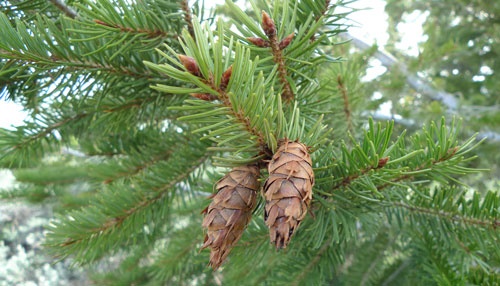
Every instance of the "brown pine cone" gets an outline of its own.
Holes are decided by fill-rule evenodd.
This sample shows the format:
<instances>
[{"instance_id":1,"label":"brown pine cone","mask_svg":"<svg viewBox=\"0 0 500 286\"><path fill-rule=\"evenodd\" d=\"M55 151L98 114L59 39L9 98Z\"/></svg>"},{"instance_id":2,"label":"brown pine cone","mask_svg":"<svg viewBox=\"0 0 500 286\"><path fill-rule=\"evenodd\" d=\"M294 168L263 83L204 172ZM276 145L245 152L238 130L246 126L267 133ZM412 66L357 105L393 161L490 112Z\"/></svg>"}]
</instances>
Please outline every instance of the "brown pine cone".
<instances>
[{"instance_id":1,"label":"brown pine cone","mask_svg":"<svg viewBox=\"0 0 500 286\"><path fill-rule=\"evenodd\" d=\"M275 245L277 249L286 247L289 242L291 237L307 213L307 209L312 198L312 188L314 184L314 175L312 167L312 162L306 146L299 142L294 142L287 139L280 141L278 149L274 155L268 166L269 176L264 185L263 190L266 201L265 210L265 221L270 231L270 239Z\"/></svg>"},{"instance_id":2,"label":"brown pine cone","mask_svg":"<svg viewBox=\"0 0 500 286\"><path fill-rule=\"evenodd\" d=\"M260 187L260 183L258 180L260 174L260 170L256 165L250 166L242 166L234 168L220 180L216 184L217 193L213 197L212 201L208 207L204 210L205 216L202 225L207 231L202 249L211 247L210 264L215 271L224 262L231 249L241 237L243 232L250 220L252 212L256 204L256 197L257 191Z\"/></svg>"}]
</instances>

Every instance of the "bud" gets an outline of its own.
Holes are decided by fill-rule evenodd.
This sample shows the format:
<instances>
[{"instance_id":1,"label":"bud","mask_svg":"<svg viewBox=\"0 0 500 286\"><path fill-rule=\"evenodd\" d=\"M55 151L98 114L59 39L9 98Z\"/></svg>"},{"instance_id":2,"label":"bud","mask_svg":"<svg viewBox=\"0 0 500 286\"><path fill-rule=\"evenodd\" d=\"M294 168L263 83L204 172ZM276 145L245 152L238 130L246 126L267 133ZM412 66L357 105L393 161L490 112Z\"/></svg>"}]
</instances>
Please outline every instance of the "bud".
<instances>
[{"instance_id":1,"label":"bud","mask_svg":"<svg viewBox=\"0 0 500 286\"><path fill-rule=\"evenodd\" d=\"M232 65L223 73L221 78L220 89L225 90L228 85L230 79L232 74Z\"/></svg>"},{"instance_id":2,"label":"bud","mask_svg":"<svg viewBox=\"0 0 500 286\"><path fill-rule=\"evenodd\" d=\"M248 37L247 40L256 46L261 47L270 47L270 45L269 41L265 40L261 38L255 37Z\"/></svg>"},{"instance_id":3,"label":"bud","mask_svg":"<svg viewBox=\"0 0 500 286\"><path fill-rule=\"evenodd\" d=\"M379 168L383 168L387 163L389 161L389 157L383 157L385 158L380 158L378 162L377 169Z\"/></svg>"},{"instance_id":4,"label":"bud","mask_svg":"<svg viewBox=\"0 0 500 286\"><path fill-rule=\"evenodd\" d=\"M276 35L276 27L274 22L270 17L265 11L262 11L262 27L266 35L270 38Z\"/></svg>"},{"instance_id":5,"label":"bud","mask_svg":"<svg viewBox=\"0 0 500 286\"><path fill-rule=\"evenodd\" d=\"M187 70L187 71L196 76L201 77L201 73L198 65L194 59L188 56L183 55L179 55L179 59L180 61L184 66Z\"/></svg>"},{"instance_id":6,"label":"bud","mask_svg":"<svg viewBox=\"0 0 500 286\"><path fill-rule=\"evenodd\" d=\"M289 44L290 44L294 37L294 33L291 33L291 34L284 38L283 38L279 44L280 51L281 50L285 49Z\"/></svg>"}]
</instances>

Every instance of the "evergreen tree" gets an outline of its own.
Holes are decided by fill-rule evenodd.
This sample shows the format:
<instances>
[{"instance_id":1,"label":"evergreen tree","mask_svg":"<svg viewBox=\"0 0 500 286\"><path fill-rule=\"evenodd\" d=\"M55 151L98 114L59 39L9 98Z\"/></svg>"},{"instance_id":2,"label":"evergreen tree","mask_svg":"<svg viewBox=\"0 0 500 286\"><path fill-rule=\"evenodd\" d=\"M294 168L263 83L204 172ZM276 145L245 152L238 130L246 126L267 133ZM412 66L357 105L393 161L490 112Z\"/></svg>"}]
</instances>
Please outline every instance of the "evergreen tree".
<instances>
[{"instance_id":1,"label":"evergreen tree","mask_svg":"<svg viewBox=\"0 0 500 286\"><path fill-rule=\"evenodd\" d=\"M99 285L221 285L431 285L496 284L500 280L498 238L500 196L494 191L479 193L464 185L463 176L473 172L475 137L463 138L460 120L439 118L416 130L404 131L392 121L376 122L364 114L377 106L361 84L363 57L357 55L342 62L339 58L349 56L338 35L347 28L341 23L348 14L337 9L347 3L324 0L250 1L245 10L228 0L222 10L231 19L211 17L196 3L192 8L187 1L155 0L129 1L122 0L26 1L1 1L0 28L0 79L3 97L22 103L31 117L15 130L0 129L1 165L12 169L18 181L25 183L0 196L53 204L58 212L47 229L45 248L58 259L70 258L79 265L109 264L91 278Z\"/></svg>"}]
</instances>

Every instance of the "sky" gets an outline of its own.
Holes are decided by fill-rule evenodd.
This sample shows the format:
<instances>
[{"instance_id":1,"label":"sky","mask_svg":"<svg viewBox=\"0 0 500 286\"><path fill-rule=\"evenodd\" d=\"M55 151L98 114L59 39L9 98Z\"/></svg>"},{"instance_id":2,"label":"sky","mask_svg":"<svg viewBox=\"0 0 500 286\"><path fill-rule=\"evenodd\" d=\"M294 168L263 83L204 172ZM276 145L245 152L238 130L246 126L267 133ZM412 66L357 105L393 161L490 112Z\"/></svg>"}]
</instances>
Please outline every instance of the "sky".
<instances>
[{"instance_id":1,"label":"sky","mask_svg":"<svg viewBox=\"0 0 500 286\"><path fill-rule=\"evenodd\" d=\"M6 101L3 97L0 100L0 128L10 128L12 125L17 126L22 125L23 121L26 116L26 113L22 111L22 107L19 105L11 101Z\"/></svg>"},{"instance_id":2,"label":"sky","mask_svg":"<svg viewBox=\"0 0 500 286\"><path fill-rule=\"evenodd\" d=\"M385 1L381 0L358 0L348 6L359 10L349 15L349 17L352 21L353 25L349 30L350 34L365 41L370 44L376 44L379 46L384 46L388 39L388 34L386 33L388 24L388 17L384 10L385 6Z\"/></svg>"},{"instance_id":3,"label":"sky","mask_svg":"<svg viewBox=\"0 0 500 286\"><path fill-rule=\"evenodd\" d=\"M387 16L384 11L385 1L381 0L359 0L348 5L351 7L361 9L350 15L350 18L353 22L353 27L349 29L349 33L365 41L370 44L378 44L379 47L384 45L388 38L387 31ZM14 126L22 125L23 121L27 114L23 112L20 106L10 101L6 101L5 98L0 98L0 128L7 128L11 129ZM420 28L418 21L422 20L420 16L415 14L416 24L399 27L403 32L408 30L414 32L405 34L413 36L411 38L404 40L402 48L405 49L408 47L408 52L413 53L412 49L415 49L415 34L414 30ZM224 2L224 0L210 1L214 4Z\"/></svg>"}]
</instances>

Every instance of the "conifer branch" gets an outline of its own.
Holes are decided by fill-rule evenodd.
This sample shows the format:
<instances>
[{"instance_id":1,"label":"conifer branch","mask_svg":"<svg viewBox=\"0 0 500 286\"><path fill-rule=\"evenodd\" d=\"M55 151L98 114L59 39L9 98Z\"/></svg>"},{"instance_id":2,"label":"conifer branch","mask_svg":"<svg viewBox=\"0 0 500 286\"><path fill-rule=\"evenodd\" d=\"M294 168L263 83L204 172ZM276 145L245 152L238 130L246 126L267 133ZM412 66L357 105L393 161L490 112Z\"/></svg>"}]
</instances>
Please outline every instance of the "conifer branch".
<instances>
[{"instance_id":1,"label":"conifer branch","mask_svg":"<svg viewBox=\"0 0 500 286\"><path fill-rule=\"evenodd\" d=\"M325 16L327 11L328 11L330 4L330 0L326 0L325 3L324 8L320 13L316 15L315 20L315 22L318 22L321 18ZM316 39L315 35L312 35L310 39L312 40L310 41L315 41Z\"/></svg>"},{"instance_id":2,"label":"conifer branch","mask_svg":"<svg viewBox=\"0 0 500 286\"><path fill-rule=\"evenodd\" d=\"M1 91L33 111L33 120L14 131L0 128L0 153L7 151L0 163L31 167L14 173L19 180L35 184L35 188L23 185L6 196L31 196L34 202L50 197L61 210L46 229L46 247L58 258L73 257L76 264L96 262L115 254L125 258L110 275L96 275L96 284L238 284L287 284L295 285L403 283L415 285L415 279L430 278L460 285L473 280L458 276L496 268L500 252L494 243L500 228L498 192L469 197L469 190L447 186L460 183L460 176L476 171L467 164L475 157L468 155L476 143L474 138L460 144L460 125L445 126L445 119L412 136L394 134L394 120L384 124L370 120L361 128L356 128L358 102L351 86L364 66L355 60L349 76L322 73L323 63L337 61L328 53L333 38L345 27L341 22L350 12L333 13L335 7L351 2L325 0L251 1L252 11L244 11L233 1L227 0L224 12L233 17L232 30L222 17L216 26L202 26L188 0L11 0L13 9L0 14ZM272 153L280 155L283 138L300 141L315 151L312 161L289 159L302 156L287 151L285 163L276 162L266 181L266 191L288 198L294 189L282 191L279 182L286 177L296 189L307 190L307 194L291 198L301 204L301 221L310 201L313 173L315 180L313 219L305 219L306 231L298 232L289 252L269 252L262 218L238 230L246 240L236 246L231 262L218 273L206 272L205 254L195 255L202 239L201 208L210 192L216 166L267 165ZM39 158L65 144L67 139L81 150L80 158L66 156L48 169ZM339 125L350 131L340 138L333 135L324 124ZM284 169L304 163L307 180L300 180L299 173ZM255 21L261 10L273 11L272 18L263 12L261 24ZM228 204L220 205L219 214L230 214ZM270 211L262 205L255 213L265 212L266 225ZM89 158L85 153L120 156ZM78 178L78 183L67 185L68 178ZM225 183L216 183L219 191ZM220 231L214 224L210 231ZM442 185L436 189L431 181ZM228 215L231 222L238 218Z\"/></svg>"},{"instance_id":3,"label":"conifer branch","mask_svg":"<svg viewBox=\"0 0 500 286\"><path fill-rule=\"evenodd\" d=\"M284 58L282 54L282 47L280 47L280 42L277 37L277 31L274 22L266 12L262 10L262 26L264 31L268 37L269 41L269 46L271 47L273 59L278 66L277 70L279 79L282 85L283 90L282 93L282 97L283 101L287 103L292 101L294 99L294 95L290 84L287 79L287 70ZM282 44L281 46L287 46Z\"/></svg>"},{"instance_id":4,"label":"conifer branch","mask_svg":"<svg viewBox=\"0 0 500 286\"><path fill-rule=\"evenodd\" d=\"M447 154L446 155L441 157L437 160L431 160L430 163L426 162L419 166L413 169L407 170L404 172L408 173L412 173L427 170L425 171L432 172L434 166L450 159L455 155L458 150L458 147L454 147L456 148L449 149ZM378 191L379 190L382 190L394 183L395 183L411 179L415 178L414 177L414 175L408 174L404 174L404 173L401 175L391 179L390 181L376 187Z\"/></svg>"},{"instance_id":5,"label":"conifer branch","mask_svg":"<svg viewBox=\"0 0 500 286\"><path fill-rule=\"evenodd\" d=\"M325 3L324 8L321 13L321 14L316 16L316 21L319 21L320 18L326 15L327 10L328 11L330 4L330 0L326 0Z\"/></svg>"},{"instance_id":6,"label":"conifer branch","mask_svg":"<svg viewBox=\"0 0 500 286\"><path fill-rule=\"evenodd\" d=\"M28 137L22 138L25 139L21 142L17 144L12 147L14 149L20 149L31 144L33 142L39 139L44 137L52 132L57 129L72 122L74 122L84 118L88 116L90 114L86 113L82 113L76 115L72 117L67 118L54 124L49 126L42 131L34 135Z\"/></svg>"},{"instance_id":7,"label":"conifer branch","mask_svg":"<svg viewBox=\"0 0 500 286\"><path fill-rule=\"evenodd\" d=\"M418 175L423 176L428 176L434 179L440 179L453 180L450 174L465 174L473 170L460 166L460 163L466 161L463 156L471 148L470 146L476 138L472 137L461 145L457 145L456 138L456 129L454 122L449 131L445 126L444 118L438 128L433 122L429 129L424 131L424 136L416 135L414 139L414 151L408 154L403 145L399 145L404 136L399 137L397 142L389 148L399 154L395 158L381 157L385 152L388 157L392 155L384 151L389 147L388 141L392 133L392 126L390 125L384 130L380 129L380 123L377 131L371 120L369 130L363 141L363 146L358 145L350 152L344 145L342 157L348 158L347 162L343 162L338 166L349 171L343 171L344 176L335 179L336 184L331 188L334 190L343 187L349 187L361 177L366 176L373 170L383 170L386 165L391 164L399 165L401 172L393 173L390 168L387 173L382 171L380 176L374 176L373 181L383 181L381 185L370 185L377 190L381 190L395 183L413 178ZM417 156L418 161L408 165L402 162ZM384 148L376 150L381 143ZM378 158L378 162L373 161ZM353 167L352 171L348 170Z\"/></svg>"},{"instance_id":8,"label":"conifer branch","mask_svg":"<svg viewBox=\"0 0 500 286\"><path fill-rule=\"evenodd\" d=\"M164 38L171 37L169 38L178 39L178 35L173 34L166 31L163 31L158 29L154 30L142 28L136 28L126 27L115 23L111 24L98 19L93 20L96 24L112 28L115 28L122 32L126 33L135 34L145 34L147 38Z\"/></svg>"},{"instance_id":9,"label":"conifer branch","mask_svg":"<svg viewBox=\"0 0 500 286\"><path fill-rule=\"evenodd\" d=\"M67 5L65 4L63 0L48 0L67 16L74 19L78 17L78 13L73 9Z\"/></svg>"},{"instance_id":10,"label":"conifer branch","mask_svg":"<svg viewBox=\"0 0 500 286\"><path fill-rule=\"evenodd\" d=\"M21 137L20 143L14 144L11 148L6 150L5 153L14 152L28 148L35 142L46 137L54 131L59 129L62 127L70 125L80 120L85 118L92 117L100 113L104 113L106 114L120 112L131 108L138 107L143 103L155 101L155 97L150 96L140 99L134 100L119 106L110 108L110 107L103 105L98 108L92 107L92 110L86 111L73 116L54 123L48 127L38 130L33 130L27 129L29 133L37 133L30 136L25 136ZM98 154L88 154L90 155L109 156L118 155L118 153L109 153L105 154L102 153Z\"/></svg>"},{"instance_id":11,"label":"conifer branch","mask_svg":"<svg viewBox=\"0 0 500 286\"><path fill-rule=\"evenodd\" d=\"M458 212L453 213L437 209L423 207L415 205L411 205L401 202L393 202L391 203L394 207L398 207L406 209L411 212L435 217L465 224L471 226L477 226L485 228L490 228L496 230L500 227L500 220L495 218L490 220L471 217L462 214Z\"/></svg>"},{"instance_id":12,"label":"conifer branch","mask_svg":"<svg viewBox=\"0 0 500 286\"><path fill-rule=\"evenodd\" d=\"M91 229L87 232L85 237L75 238L67 238L64 242L60 243L59 247L65 247L71 245L80 243L96 235L101 235L104 233L108 233L121 226L123 222L137 213L147 208L153 204L162 200L168 195L170 189L176 185L176 184L190 176L193 171L200 167L209 157L208 152L197 160L193 162L189 168L172 179L166 184L160 187L157 187L152 189L156 194L152 197L148 197L143 194L142 199L134 206L126 210L123 210L121 215L108 218L108 220L102 223L100 227Z\"/></svg>"},{"instance_id":13,"label":"conifer branch","mask_svg":"<svg viewBox=\"0 0 500 286\"><path fill-rule=\"evenodd\" d=\"M225 107L228 107L230 114L236 118L238 122L242 123L247 131L248 132L256 137L259 145L261 149L261 153L266 155L271 156L269 149L268 149L264 134L259 130L253 127L249 117L245 116L244 110L240 109L239 111L235 111L236 109L231 102L229 96L225 90L219 86L217 86L212 76L209 80L203 80L203 82L210 86L214 90L218 93L218 97L222 102Z\"/></svg>"},{"instance_id":14,"label":"conifer branch","mask_svg":"<svg viewBox=\"0 0 500 286\"><path fill-rule=\"evenodd\" d=\"M83 62L81 58L76 59L66 58L66 62L54 55L49 58L43 58L36 56L28 55L30 54L16 53L0 49L0 58L8 58L14 60L22 61L30 65L36 65L42 69L63 67L68 73L81 70L93 72L100 71L110 74L128 76L139 79L151 79L155 77L150 72L146 70L139 72L137 72L124 66L115 67L115 66L85 60Z\"/></svg>"},{"instance_id":15,"label":"conifer branch","mask_svg":"<svg viewBox=\"0 0 500 286\"><path fill-rule=\"evenodd\" d=\"M194 29L192 21L192 17L191 10L190 11L188 0L181 0L181 7L184 13L184 20L186 23L188 31L192 38L196 40L195 36Z\"/></svg>"},{"instance_id":16,"label":"conifer branch","mask_svg":"<svg viewBox=\"0 0 500 286\"><path fill-rule=\"evenodd\" d=\"M377 170L383 168L389 159L388 157L384 157L386 158L381 158L378 165L376 166L370 166L366 168L360 170L360 172L356 174L350 175L346 177L342 178L344 179L339 183L333 187L333 191L341 187L345 187L349 185L354 181L360 177L361 177L373 170ZM401 178L396 178L397 181L401 181L403 176L399 177Z\"/></svg>"},{"instance_id":17,"label":"conifer branch","mask_svg":"<svg viewBox=\"0 0 500 286\"><path fill-rule=\"evenodd\" d=\"M102 228L99 229L95 232L106 231L121 224L124 220L140 210L145 208L162 199L167 195L169 190L174 186L181 181L185 179L195 170L210 157L206 155L193 162L192 166L186 170L182 173L173 178L169 183L161 187L156 188L152 189L157 193L154 197L150 198L145 198L138 204L132 208L123 211L124 215L110 219L107 223L104 223Z\"/></svg>"},{"instance_id":18,"label":"conifer branch","mask_svg":"<svg viewBox=\"0 0 500 286\"><path fill-rule=\"evenodd\" d=\"M104 184L110 184L117 180L121 178L134 176L142 172L155 164L160 161L165 160L169 157L170 157L174 150L170 150L164 154L159 154L161 155L154 156L148 160L144 161L140 165L136 165L129 169L115 174L114 173L112 177L108 177L108 178L104 180Z\"/></svg>"}]
</instances>

